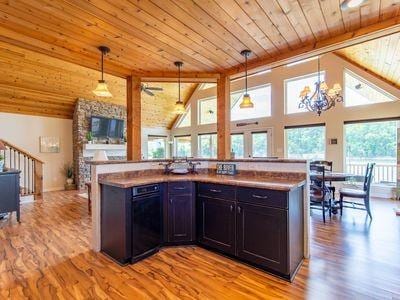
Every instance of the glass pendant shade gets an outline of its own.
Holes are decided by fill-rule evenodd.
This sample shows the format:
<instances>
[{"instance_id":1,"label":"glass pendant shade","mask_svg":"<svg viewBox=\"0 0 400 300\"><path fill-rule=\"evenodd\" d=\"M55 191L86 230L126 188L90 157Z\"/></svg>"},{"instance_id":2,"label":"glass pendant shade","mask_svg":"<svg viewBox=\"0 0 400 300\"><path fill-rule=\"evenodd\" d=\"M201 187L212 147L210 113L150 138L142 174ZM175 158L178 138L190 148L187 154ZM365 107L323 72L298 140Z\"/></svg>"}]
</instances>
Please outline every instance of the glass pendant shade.
<instances>
[{"instance_id":1,"label":"glass pendant shade","mask_svg":"<svg viewBox=\"0 0 400 300\"><path fill-rule=\"evenodd\" d=\"M177 101L175 105L175 113L180 115L185 113L186 109L185 111L185 107L183 103L184 102Z\"/></svg>"},{"instance_id":2,"label":"glass pendant shade","mask_svg":"<svg viewBox=\"0 0 400 300\"><path fill-rule=\"evenodd\" d=\"M95 89L93 91L94 94L99 97L112 97L112 95L108 89L107 83L103 80L99 80L97 85Z\"/></svg>"},{"instance_id":3,"label":"glass pendant shade","mask_svg":"<svg viewBox=\"0 0 400 300\"><path fill-rule=\"evenodd\" d=\"M244 94L242 101L240 104L240 108L253 108L254 106L253 102L251 100L250 95L246 93L247 94Z\"/></svg>"}]
</instances>

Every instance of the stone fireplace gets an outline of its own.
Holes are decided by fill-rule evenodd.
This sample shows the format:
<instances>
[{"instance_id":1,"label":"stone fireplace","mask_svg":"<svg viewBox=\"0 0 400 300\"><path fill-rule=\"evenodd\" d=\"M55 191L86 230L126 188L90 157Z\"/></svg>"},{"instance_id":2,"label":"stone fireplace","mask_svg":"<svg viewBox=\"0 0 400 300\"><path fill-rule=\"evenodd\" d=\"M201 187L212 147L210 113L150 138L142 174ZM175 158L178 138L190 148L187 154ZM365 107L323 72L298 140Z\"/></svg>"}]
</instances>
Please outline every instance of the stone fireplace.
<instances>
[{"instance_id":1,"label":"stone fireplace","mask_svg":"<svg viewBox=\"0 0 400 300\"><path fill-rule=\"evenodd\" d=\"M73 161L75 176L75 180L78 189L85 189L85 182L90 181L90 166L84 162L91 159L96 150L105 150L110 160L126 160L126 146L123 144L106 144L99 141L89 145L87 139L87 134L90 130L90 120L91 116L101 116L109 118L115 118L122 119L126 122L126 109L124 106L103 102L82 99L78 99L75 106L73 121Z\"/></svg>"}]
</instances>

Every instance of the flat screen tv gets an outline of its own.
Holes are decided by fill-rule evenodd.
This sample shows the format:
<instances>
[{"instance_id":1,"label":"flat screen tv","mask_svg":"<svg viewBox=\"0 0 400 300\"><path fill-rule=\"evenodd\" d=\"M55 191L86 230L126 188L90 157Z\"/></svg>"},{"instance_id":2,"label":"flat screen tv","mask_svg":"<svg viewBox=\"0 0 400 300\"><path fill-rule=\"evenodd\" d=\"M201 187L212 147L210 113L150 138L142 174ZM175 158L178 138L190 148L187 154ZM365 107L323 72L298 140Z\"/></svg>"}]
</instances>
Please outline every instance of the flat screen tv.
<instances>
[{"instance_id":1,"label":"flat screen tv","mask_svg":"<svg viewBox=\"0 0 400 300\"><path fill-rule=\"evenodd\" d=\"M123 138L124 126L124 121L119 119L114 119L97 116L92 116L91 121L91 130L93 137L102 138Z\"/></svg>"}]
</instances>

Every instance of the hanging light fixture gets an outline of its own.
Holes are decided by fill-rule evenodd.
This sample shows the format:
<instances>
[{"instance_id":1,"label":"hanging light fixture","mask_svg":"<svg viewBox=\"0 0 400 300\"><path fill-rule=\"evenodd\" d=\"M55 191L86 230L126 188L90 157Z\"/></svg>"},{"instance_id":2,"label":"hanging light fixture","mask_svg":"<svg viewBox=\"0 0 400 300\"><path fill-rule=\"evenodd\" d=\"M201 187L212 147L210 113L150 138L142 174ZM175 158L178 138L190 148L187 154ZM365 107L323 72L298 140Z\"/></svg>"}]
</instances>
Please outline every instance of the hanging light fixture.
<instances>
[{"instance_id":1,"label":"hanging light fixture","mask_svg":"<svg viewBox=\"0 0 400 300\"><path fill-rule=\"evenodd\" d=\"M245 57L245 93L243 96L241 104L240 102L240 107L241 109L246 108L253 108L254 106L253 102L252 102L249 94L248 93L248 84L247 79L248 81L247 66L247 62L248 58L251 53L251 51L249 50L243 50L242 52L241 50L241 55Z\"/></svg>"},{"instance_id":2,"label":"hanging light fixture","mask_svg":"<svg viewBox=\"0 0 400 300\"><path fill-rule=\"evenodd\" d=\"M177 61L173 63L175 64L175 65L178 69L178 100L175 104L175 113L179 114L180 115L185 113L185 108L184 104L181 99L181 67L183 66L183 62L179 61Z\"/></svg>"},{"instance_id":3,"label":"hanging light fixture","mask_svg":"<svg viewBox=\"0 0 400 300\"><path fill-rule=\"evenodd\" d=\"M108 47L104 46L101 46L98 48L101 52L101 80L98 80L98 83L96 89L92 91L96 96L101 97L112 97L112 95L108 89L107 83L105 82L104 77L104 55L105 55L110 52L110 49Z\"/></svg>"},{"instance_id":4,"label":"hanging light fixture","mask_svg":"<svg viewBox=\"0 0 400 300\"><path fill-rule=\"evenodd\" d=\"M335 102L342 102L343 98L340 93L342 89L339 83L335 83L332 89L329 88L325 81L321 82L320 77L320 59L318 56L318 80L315 84L315 91L309 96L311 90L309 86L305 86L301 92L299 96L301 100L298 106L300 108L306 108L308 111L315 112L320 116L322 111L326 111L335 106Z\"/></svg>"},{"instance_id":5,"label":"hanging light fixture","mask_svg":"<svg viewBox=\"0 0 400 300\"><path fill-rule=\"evenodd\" d=\"M341 10L344 11L357 8L363 4L367 0L344 0L340 5Z\"/></svg>"}]
</instances>

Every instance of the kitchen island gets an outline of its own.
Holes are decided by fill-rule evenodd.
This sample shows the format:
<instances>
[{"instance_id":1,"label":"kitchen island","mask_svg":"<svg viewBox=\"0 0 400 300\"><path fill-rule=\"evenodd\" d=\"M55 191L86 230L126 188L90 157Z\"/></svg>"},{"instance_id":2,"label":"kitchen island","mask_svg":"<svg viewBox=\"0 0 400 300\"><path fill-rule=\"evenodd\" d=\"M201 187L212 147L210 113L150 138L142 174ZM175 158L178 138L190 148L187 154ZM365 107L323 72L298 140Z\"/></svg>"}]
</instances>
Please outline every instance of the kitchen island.
<instances>
[{"instance_id":1,"label":"kitchen island","mask_svg":"<svg viewBox=\"0 0 400 300\"><path fill-rule=\"evenodd\" d=\"M288 280L293 279L304 257L304 189L306 181L306 174L297 172L241 171L236 176L216 175L214 169L200 169L199 174L175 175L163 175L162 170L156 169L102 174L97 178L101 188L101 251L122 264L133 262L155 253L161 246L194 244L275 274ZM138 191L150 191L153 210L150 214L156 219L154 209L159 213L160 221L145 225L142 221L138 222L139 216L135 216L135 196ZM148 249L143 248L143 254L135 255L135 250L142 247L137 243L149 243L150 237L155 241L160 240ZM137 238L141 231L149 233L145 242L140 242ZM137 226L146 227L138 231ZM154 234L159 230L159 238ZM149 218L142 217L147 223Z\"/></svg>"}]
</instances>

